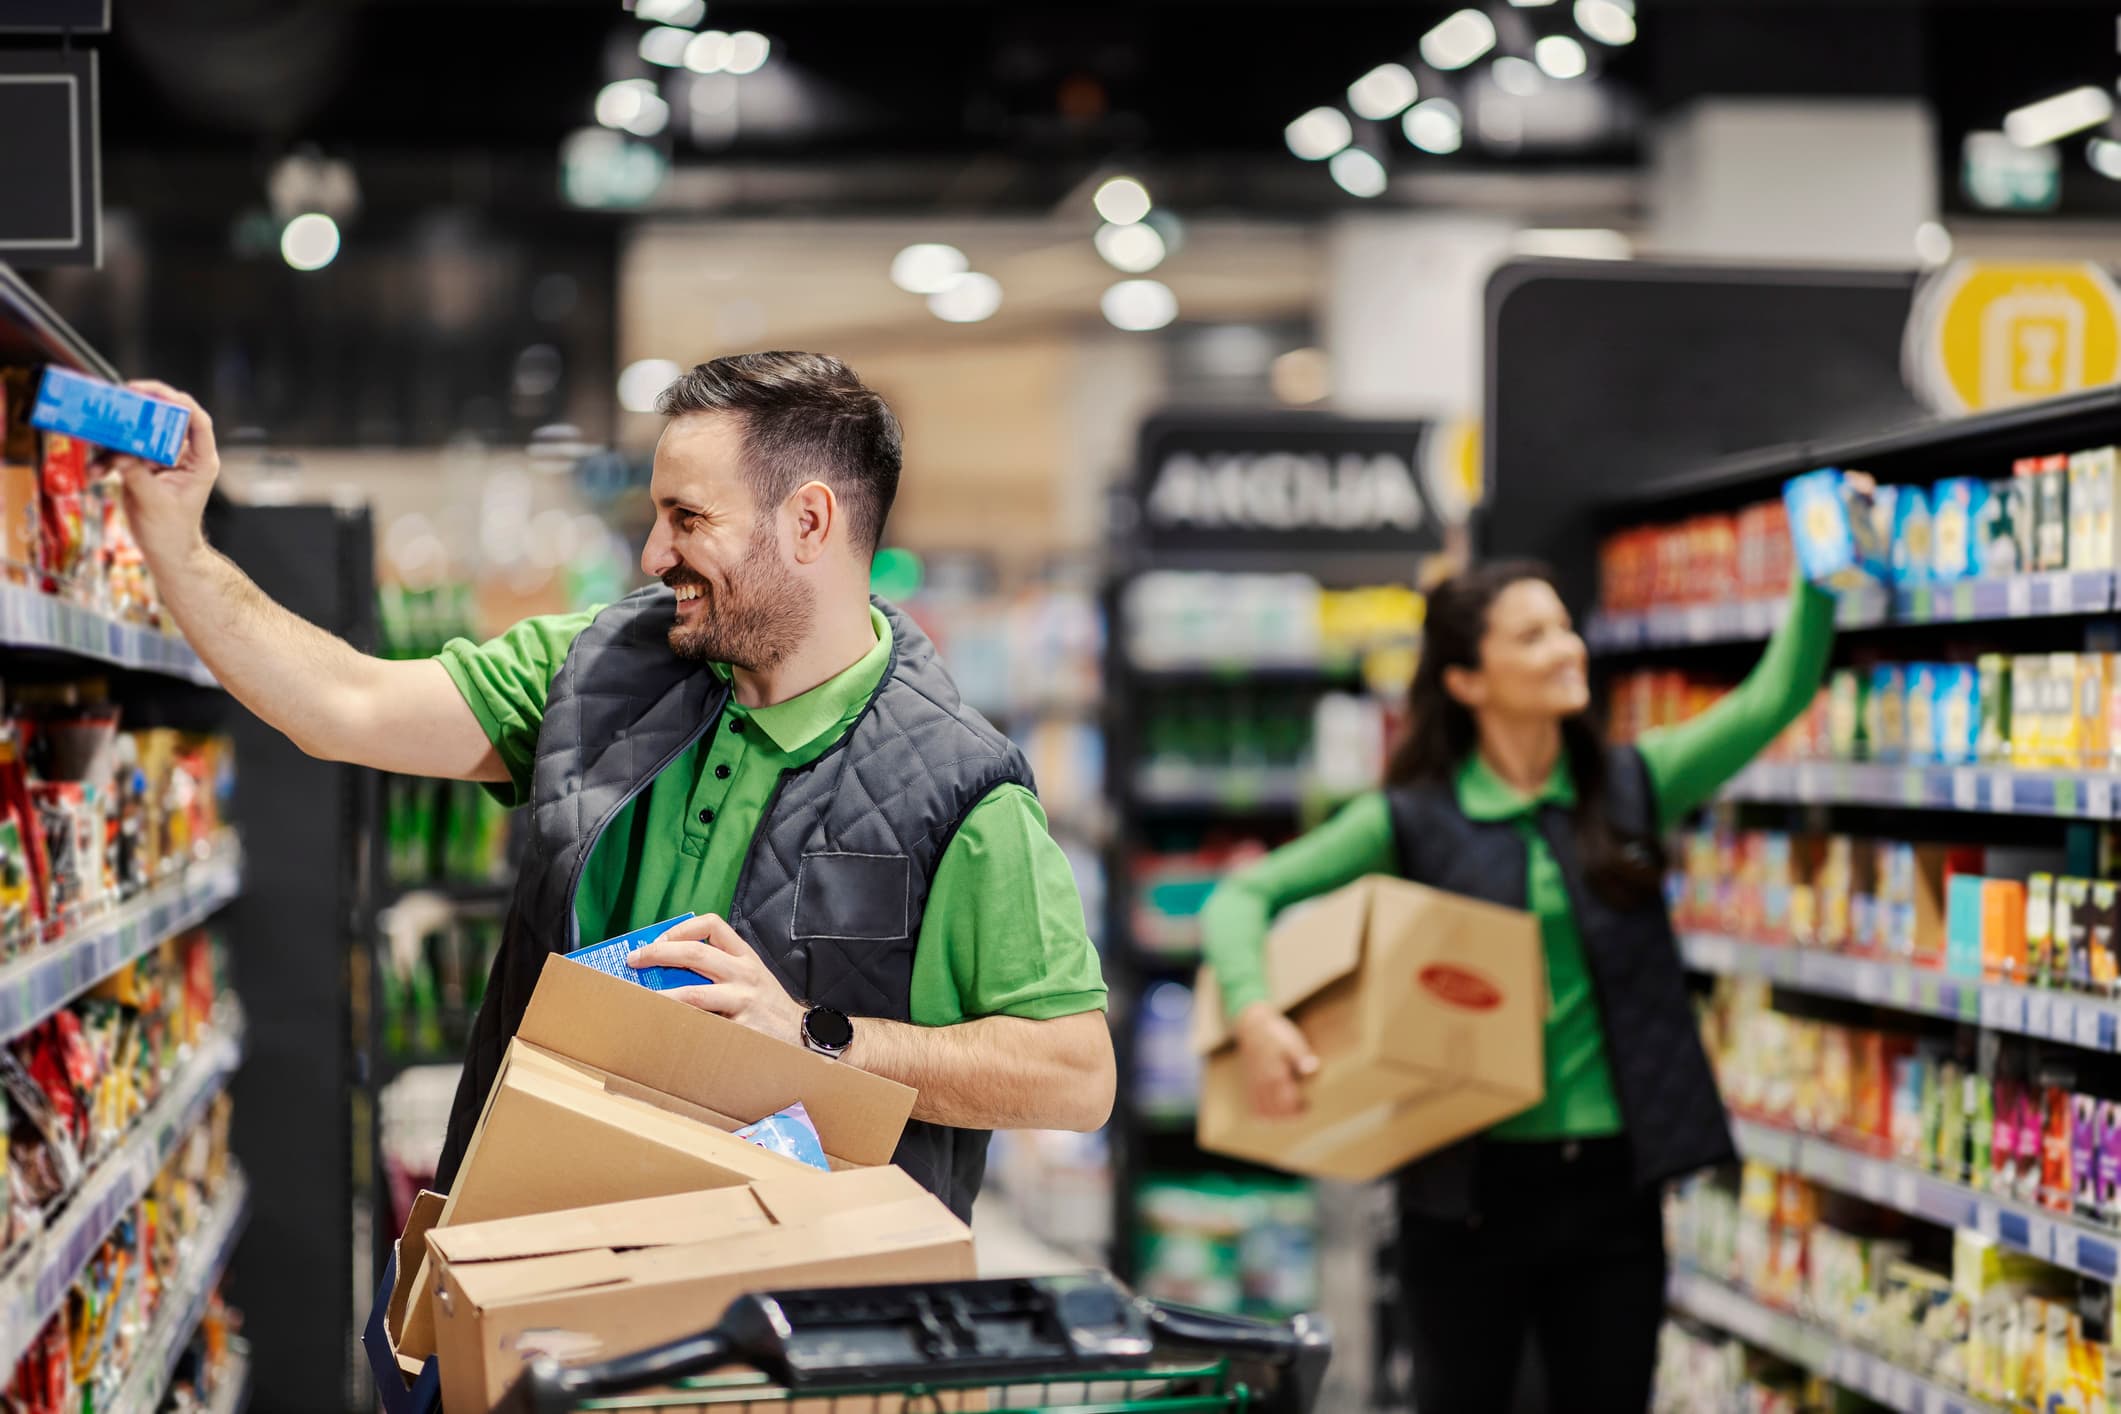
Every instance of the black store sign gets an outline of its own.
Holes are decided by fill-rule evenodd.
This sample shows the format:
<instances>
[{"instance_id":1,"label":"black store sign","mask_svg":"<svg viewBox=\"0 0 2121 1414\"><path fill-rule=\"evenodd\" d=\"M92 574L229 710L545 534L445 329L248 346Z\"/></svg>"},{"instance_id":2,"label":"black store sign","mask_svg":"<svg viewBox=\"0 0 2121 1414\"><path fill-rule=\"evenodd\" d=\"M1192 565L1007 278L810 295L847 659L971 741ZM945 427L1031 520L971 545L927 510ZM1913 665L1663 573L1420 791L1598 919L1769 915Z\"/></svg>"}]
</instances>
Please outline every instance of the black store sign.
<instances>
[{"instance_id":1,"label":"black store sign","mask_svg":"<svg viewBox=\"0 0 2121 1414\"><path fill-rule=\"evenodd\" d=\"M0 259L18 265L97 265L100 261L100 174L95 52L78 49L68 51L0 50Z\"/></svg>"},{"instance_id":2,"label":"black store sign","mask_svg":"<svg viewBox=\"0 0 2121 1414\"><path fill-rule=\"evenodd\" d=\"M1313 550L1418 552L1442 549L1444 529L1425 496L1422 455L1430 424L1417 421L1364 421L1307 413L1253 415L1161 414L1143 425L1134 494L1143 547L1160 551Z\"/></svg>"}]
</instances>

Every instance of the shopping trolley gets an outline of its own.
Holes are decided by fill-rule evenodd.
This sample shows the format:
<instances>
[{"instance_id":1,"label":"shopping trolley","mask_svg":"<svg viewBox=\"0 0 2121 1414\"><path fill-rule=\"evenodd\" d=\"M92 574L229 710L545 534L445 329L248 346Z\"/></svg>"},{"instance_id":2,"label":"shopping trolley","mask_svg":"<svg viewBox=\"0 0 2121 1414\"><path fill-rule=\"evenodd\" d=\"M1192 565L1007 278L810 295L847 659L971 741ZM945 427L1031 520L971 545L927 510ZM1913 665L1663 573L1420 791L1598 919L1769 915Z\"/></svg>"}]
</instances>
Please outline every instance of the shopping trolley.
<instances>
[{"instance_id":1,"label":"shopping trolley","mask_svg":"<svg viewBox=\"0 0 2121 1414\"><path fill-rule=\"evenodd\" d=\"M655 1414L956 1414L1309 1414L1332 1352L1329 1326L1315 1315L1275 1324L1195 1311L1137 1298L1107 1274L1093 1272L1067 1276L786 1291L745 1296L732 1304L716 1326L693 1336L599 1363L566 1366L538 1355L496 1408L496 1414L576 1414L577 1410Z\"/></svg>"}]
</instances>

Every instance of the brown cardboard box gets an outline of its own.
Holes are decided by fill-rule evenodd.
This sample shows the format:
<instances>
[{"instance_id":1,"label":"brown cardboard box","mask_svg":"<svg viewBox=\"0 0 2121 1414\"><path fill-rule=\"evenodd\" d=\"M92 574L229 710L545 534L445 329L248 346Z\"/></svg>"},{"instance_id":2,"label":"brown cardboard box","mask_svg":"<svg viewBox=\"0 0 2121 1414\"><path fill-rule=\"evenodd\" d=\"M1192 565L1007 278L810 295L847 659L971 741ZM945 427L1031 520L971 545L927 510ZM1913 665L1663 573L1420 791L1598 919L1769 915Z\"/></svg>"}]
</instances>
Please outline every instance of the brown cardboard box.
<instances>
[{"instance_id":1,"label":"brown cardboard box","mask_svg":"<svg viewBox=\"0 0 2121 1414\"><path fill-rule=\"evenodd\" d=\"M1264 1119L1255 1114L1212 970L1202 971L1196 1002L1194 1046L1205 1058L1197 1137L1203 1148L1308 1175L1363 1182L1528 1108L1543 1095L1544 958L1536 923L1529 914L1375 875L1323 896L1279 919L1265 943L1269 998L1295 1021L1320 1059L1320 1071L1305 1086L1306 1111L1293 1119Z\"/></svg>"},{"instance_id":2,"label":"brown cardboard box","mask_svg":"<svg viewBox=\"0 0 2121 1414\"><path fill-rule=\"evenodd\" d=\"M558 956L550 957L489 1095L436 1228L724 1187L817 1172L729 1133L802 1100L828 1156L837 1169L889 1164L915 1098L910 1088L829 1059ZM431 1280L421 1272L398 1341L399 1362L413 1373L435 1346Z\"/></svg>"},{"instance_id":3,"label":"brown cardboard box","mask_svg":"<svg viewBox=\"0 0 2121 1414\"><path fill-rule=\"evenodd\" d=\"M715 1191L649 1199L471 1225L437 1227L428 1234L444 1407L453 1414L488 1410L538 1352L571 1364L632 1352L712 1326L735 1296L762 1289L971 1278L975 1271L971 1232L902 1170L886 1167L824 1174L813 1171Z\"/></svg>"},{"instance_id":4,"label":"brown cardboard box","mask_svg":"<svg viewBox=\"0 0 2121 1414\"><path fill-rule=\"evenodd\" d=\"M391 1354L405 1374L416 1378L424 1361L411 1359L402 1349L402 1338L416 1283L425 1269L426 1236L441 1216L446 1200L444 1195L423 1190L417 1195L402 1233L393 1245L396 1264L396 1279L386 1307L383 1329ZM377 1379L384 1378L378 1366Z\"/></svg>"}]
</instances>

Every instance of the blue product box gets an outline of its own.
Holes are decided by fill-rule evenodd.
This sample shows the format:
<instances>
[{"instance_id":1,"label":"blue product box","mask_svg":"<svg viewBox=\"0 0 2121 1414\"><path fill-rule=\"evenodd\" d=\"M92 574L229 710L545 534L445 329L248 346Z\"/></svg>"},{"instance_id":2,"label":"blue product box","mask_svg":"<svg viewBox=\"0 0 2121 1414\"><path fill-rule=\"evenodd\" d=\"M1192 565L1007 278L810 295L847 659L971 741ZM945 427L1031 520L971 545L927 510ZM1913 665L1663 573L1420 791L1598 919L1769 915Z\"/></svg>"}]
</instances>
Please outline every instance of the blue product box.
<instances>
[{"instance_id":1,"label":"blue product box","mask_svg":"<svg viewBox=\"0 0 2121 1414\"><path fill-rule=\"evenodd\" d=\"M1954 874L1947 885L1946 954L1946 970L1949 976L1978 982L1983 977L1983 915L1985 878L1977 875Z\"/></svg>"},{"instance_id":2,"label":"blue product box","mask_svg":"<svg viewBox=\"0 0 2121 1414\"><path fill-rule=\"evenodd\" d=\"M1953 478L1938 482L1931 495L1933 578L1943 582L1978 577L1984 572L1987 548L1982 537L1990 525L1990 488L1986 481L1976 478Z\"/></svg>"},{"instance_id":3,"label":"blue product box","mask_svg":"<svg viewBox=\"0 0 2121 1414\"><path fill-rule=\"evenodd\" d=\"M1909 735L1907 671L1900 665L1881 664L1873 667L1869 694L1864 703L1867 716L1865 734L1869 758L1877 761L1895 763L1909 759L1911 748Z\"/></svg>"},{"instance_id":4,"label":"blue product box","mask_svg":"<svg viewBox=\"0 0 2121 1414\"><path fill-rule=\"evenodd\" d=\"M1911 764L1928 764L1937 760L1937 731L1939 675L1944 669L1939 664L1913 664L1907 670L1906 705L1906 739L1904 759Z\"/></svg>"},{"instance_id":5,"label":"blue product box","mask_svg":"<svg viewBox=\"0 0 2121 1414\"><path fill-rule=\"evenodd\" d=\"M29 416L30 424L42 430L66 434L103 448L167 466L174 465L183 451L190 413L189 409L56 366L47 366Z\"/></svg>"},{"instance_id":6,"label":"blue product box","mask_svg":"<svg viewBox=\"0 0 2121 1414\"><path fill-rule=\"evenodd\" d=\"M1875 521L1870 497L1856 492L1840 469L1826 468L1792 478L1784 487L1784 498L1798 566L1809 581L1843 590L1857 588L1867 581L1886 581L1890 575L1890 563Z\"/></svg>"},{"instance_id":7,"label":"blue product box","mask_svg":"<svg viewBox=\"0 0 2121 1414\"><path fill-rule=\"evenodd\" d=\"M1934 727L1935 731L1934 759L1948 765L1972 765L1978 758L1981 720L1980 673L1974 664L1939 665L1934 669L1935 683Z\"/></svg>"},{"instance_id":8,"label":"blue product box","mask_svg":"<svg viewBox=\"0 0 2121 1414\"><path fill-rule=\"evenodd\" d=\"M651 942L673 927L696 916L689 912L566 954L567 958L612 976L658 991L712 984L710 979L686 969L656 966L637 969L627 965L625 960L634 950Z\"/></svg>"},{"instance_id":9,"label":"blue product box","mask_svg":"<svg viewBox=\"0 0 2121 1414\"><path fill-rule=\"evenodd\" d=\"M1906 586L1925 584L1932 578L1934 553L1931 504L1927 491L1918 485L1892 488L1893 516L1889 550L1894 584Z\"/></svg>"}]
</instances>

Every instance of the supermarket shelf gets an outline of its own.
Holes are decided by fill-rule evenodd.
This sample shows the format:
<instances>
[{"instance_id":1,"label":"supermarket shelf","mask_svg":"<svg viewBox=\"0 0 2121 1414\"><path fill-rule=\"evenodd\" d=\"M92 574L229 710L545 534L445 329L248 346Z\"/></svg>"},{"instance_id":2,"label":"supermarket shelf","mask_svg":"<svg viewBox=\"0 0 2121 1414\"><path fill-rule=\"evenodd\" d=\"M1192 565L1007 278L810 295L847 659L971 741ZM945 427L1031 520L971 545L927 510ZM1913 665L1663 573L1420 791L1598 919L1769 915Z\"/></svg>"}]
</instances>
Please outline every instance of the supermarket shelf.
<instances>
[{"instance_id":1,"label":"supermarket shelf","mask_svg":"<svg viewBox=\"0 0 2121 1414\"><path fill-rule=\"evenodd\" d=\"M1285 768L1239 769L1150 767L1138 772L1133 783L1136 804L1160 809L1240 812L1265 809L1293 811L1306 799L1308 777L1300 770Z\"/></svg>"},{"instance_id":2,"label":"supermarket shelf","mask_svg":"<svg viewBox=\"0 0 2121 1414\"><path fill-rule=\"evenodd\" d=\"M1758 943L1717 934L1689 933L1680 936L1681 956L1690 969L1709 974L1762 977L1792 990L1951 1019L2100 1052L2121 1053L2121 1002L2079 993L1953 978L1927 967L1783 945Z\"/></svg>"},{"instance_id":3,"label":"supermarket shelf","mask_svg":"<svg viewBox=\"0 0 2121 1414\"><path fill-rule=\"evenodd\" d=\"M165 1288L162 1307L136 1354L133 1366L106 1409L106 1414L157 1414L167 1394L176 1364L205 1315L209 1296L226 1268L248 1217L248 1185L239 1170L229 1174L211 1217L188 1241L175 1282ZM247 1379L247 1360L226 1381L231 1399L240 1394Z\"/></svg>"},{"instance_id":4,"label":"supermarket shelf","mask_svg":"<svg viewBox=\"0 0 2121 1414\"><path fill-rule=\"evenodd\" d=\"M54 362L112 382L121 381L115 368L102 357L5 263L0 261L0 360L12 363Z\"/></svg>"},{"instance_id":5,"label":"supermarket shelf","mask_svg":"<svg viewBox=\"0 0 2121 1414\"><path fill-rule=\"evenodd\" d=\"M1733 1134L1742 1156L1798 1173L1825 1186L1936 1224L1980 1231L2004 1247L2110 1283L2121 1273L2121 1233L2034 1205L2003 1199L1935 1176L1914 1167L1775 1126L1734 1117Z\"/></svg>"},{"instance_id":6,"label":"supermarket shelf","mask_svg":"<svg viewBox=\"0 0 2121 1414\"><path fill-rule=\"evenodd\" d=\"M156 886L104 916L0 966L0 1041L16 1038L111 973L155 948L164 940L200 924L236 897L241 887L242 851L233 834L219 842L208 859L189 865L180 877Z\"/></svg>"},{"instance_id":7,"label":"supermarket shelf","mask_svg":"<svg viewBox=\"0 0 2121 1414\"><path fill-rule=\"evenodd\" d=\"M1844 630L2104 614L2116 606L2116 576L2111 570L2020 575L1886 590L1882 585L1842 594L1835 618ZM1670 608L1629 615L1594 615L1584 631L1593 651L1611 653L1657 648L1764 641L1787 613L1787 598L1776 598Z\"/></svg>"},{"instance_id":8,"label":"supermarket shelf","mask_svg":"<svg viewBox=\"0 0 2121 1414\"><path fill-rule=\"evenodd\" d=\"M1720 798L1743 802L1869 806L2096 820L2115 819L2115 774L2085 770L2027 770L2002 767L1893 765L1878 762L1755 762L1726 787Z\"/></svg>"},{"instance_id":9,"label":"supermarket shelf","mask_svg":"<svg viewBox=\"0 0 2121 1414\"><path fill-rule=\"evenodd\" d=\"M197 1047L152 1107L137 1121L126 1138L91 1171L82 1186L0 1276L0 1368L12 1368L54 1310L60 1305L76 1276L130 1207L144 1194L175 1147L187 1137L240 1064L243 1025L237 1013Z\"/></svg>"},{"instance_id":10,"label":"supermarket shelf","mask_svg":"<svg viewBox=\"0 0 2121 1414\"><path fill-rule=\"evenodd\" d=\"M0 642L17 647L51 650L89 657L124 668L165 674L211 688L219 684L185 639L126 622L21 585L0 585Z\"/></svg>"},{"instance_id":11,"label":"supermarket shelf","mask_svg":"<svg viewBox=\"0 0 2121 1414\"><path fill-rule=\"evenodd\" d=\"M1144 684L1227 684L1237 682L1256 684L1336 684L1358 676L1363 665L1359 656L1344 659L1309 661L1265 660L1209 660L1162 662L1136 665L1131 671Z\"/></svg>"},{"instance_id":12,"label":"supermarket shelf","mask_svg":"<svg viewBox=\"0 0 2121 1414\"><path fill-rule=\"evenodd\" d=\"M1667 1287L1672 1308L1803 1367L1903 1414L2001 1414L2000 1408L1941 1386L1853 1345L1825 1329L1765 1305L1728 1285L1698 1273L1681 1269L1674 1272Z\"/></svg>"}]
</instances>

